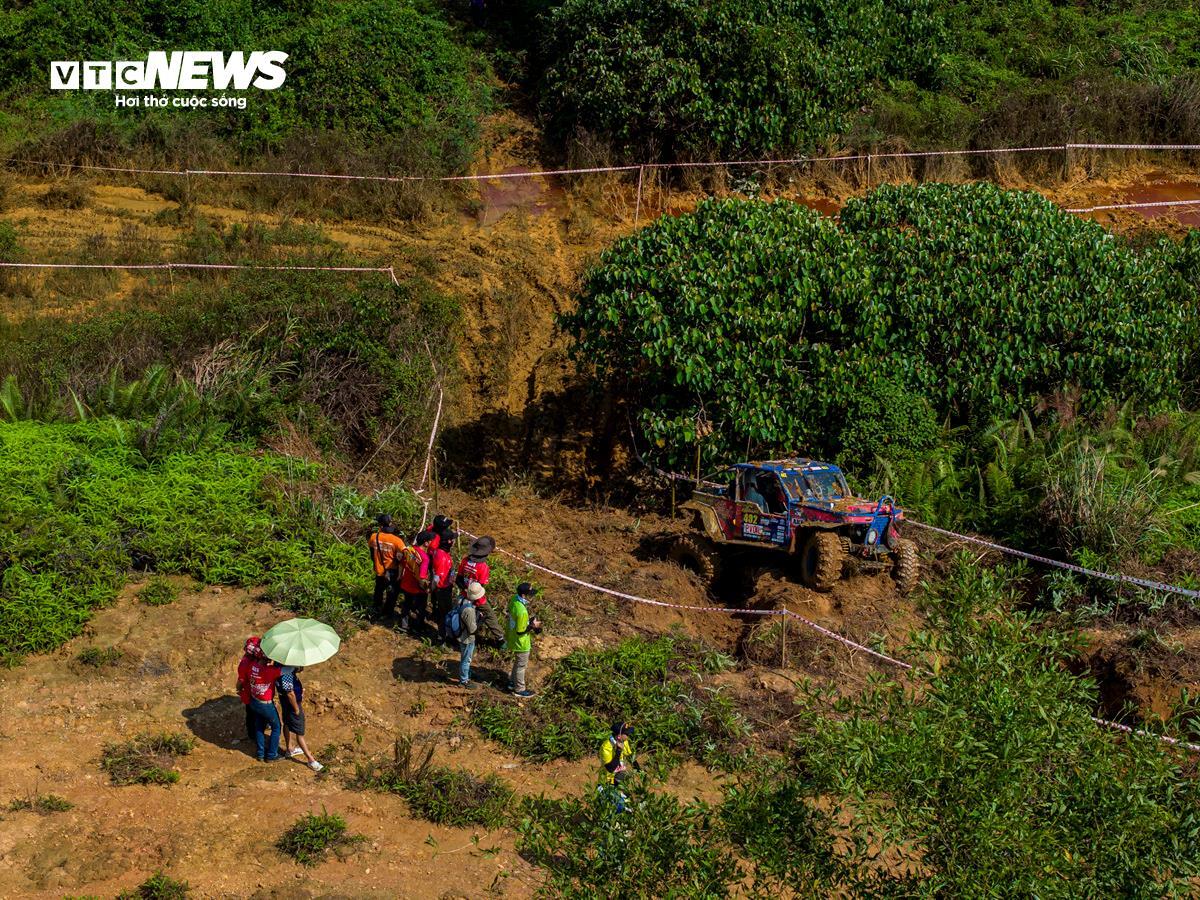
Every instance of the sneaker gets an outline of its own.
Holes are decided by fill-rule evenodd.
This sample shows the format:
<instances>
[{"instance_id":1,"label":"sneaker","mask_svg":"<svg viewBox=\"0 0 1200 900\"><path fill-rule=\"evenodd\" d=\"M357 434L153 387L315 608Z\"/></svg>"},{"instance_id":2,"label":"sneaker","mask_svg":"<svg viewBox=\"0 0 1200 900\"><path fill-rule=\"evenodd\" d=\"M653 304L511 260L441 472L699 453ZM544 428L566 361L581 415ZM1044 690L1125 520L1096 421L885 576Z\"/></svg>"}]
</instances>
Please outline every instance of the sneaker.
<instances>
[{"instance_id":1,"label":"sneaker","mask_svg":"<svg viewBox=\"0 0 1200 900\"><path fill-rule=\"evenodd\" d=\"M293 758L304 755L304 751L298 747L289 750L286 756Z\"/></svg>"},{"instance_id":2,"label":"sneaker","mask_svg":"<svg viewBox=\"0 0 1200 900\"><path fill-rule=\"evenodd\" d=\"M273 762L278 761L283 757L277 756L272 757L267 757L262 761L269 762Z\"/></svg>"},{"instance_id":3,"label":"sneaker","mask_svg":"<svg viewBox=\"0 0 1200 900\"><path fill-rule=\"evenodd\" d=\"M319 772L323 770L324 766L318 761L315 760L309 763L308 762L308 767L315 772Z\"/></svg>"},{"instance_id":4,"label":"sneaker","mask_svg":"<svg viewBox=\"0 0 1200 900\"><path fill-rule=\"evenodd\" d=\"M528 698L534 696L534 692L528 689L518 691L513 691L515 697L522 698Z\"/></svg>"},{"instance_id":5,"label":"sneaker","mask_svg":"<svg viewBox=\"0 0 1200 900\"><path fill-rule=\"evenodd\" d=\"M467 689L474 689L476 685L472 682L468 681L459 681L458 684L459 687Z\"/></svg>"},{"instance_id":6,"label":"sneaker","mask_svg":"<svg viewBox=\"0 0 1200 900\"><path fill-rule=\"evenodd\" d=\"M410 626L409 621L407 617L402 617L399 621L397 628L402 631L407 632L410 630Z\"/></svg>"}]
</instances>

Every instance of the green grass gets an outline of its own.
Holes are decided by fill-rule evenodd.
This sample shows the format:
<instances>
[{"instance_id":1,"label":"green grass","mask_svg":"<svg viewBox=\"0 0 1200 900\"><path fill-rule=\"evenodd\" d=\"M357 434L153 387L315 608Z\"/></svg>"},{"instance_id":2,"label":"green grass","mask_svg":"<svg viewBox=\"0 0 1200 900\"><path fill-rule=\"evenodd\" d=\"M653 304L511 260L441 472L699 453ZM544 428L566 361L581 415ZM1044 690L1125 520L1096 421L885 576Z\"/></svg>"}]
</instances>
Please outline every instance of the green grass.
<instances>
[{"instance_id":1,"label":"green grass","mask_svg":"<svg viewBox=\"0 0 1200 900\"><path fill-rule=\"evenodd\" d=\"M73 803L55 794L39 794L26 798L14 799L8 806L9 812L28 811L35 811L42 814L48 814L67 811L74 807Z\"/></svg>"},{"instance_id":2,"label":"green grass","mask_svg":"<svg viewBox=\"0 0 1200 900\"><path fill-rule=\"evenodd\" d=\"M191 891L189 884L170 877L161 872L157 872L136 888L119 894L116 900L184 900Z\"/></svg>"},{"instance_id":3,"label":"green grass","mask_svg":"<svg viewBox=\"0 0 1200 900\"><path fill-rule=\"evenodd\" d=\"M324 860L331 851L340 856L353 851L366 840L364 836L348 834L346 821L339 815L324 811L320 814L308 814L301 817L281 836L276 845L281 851L302 865L312 867Z\"/></svg>"},{"instance_id":4,"label":"green grass","mask_svg":"<svg viewBox=\"0 0 1200 900\"><path fill-rule=\"evenodd\" d=\"M352 626L369 593L370 571L360 544L339 541L332 529L339 525L353 534L358 524L335 522L311 480L318 468L225 443L148 461L137 446L137 425L109 419L70 425L26 422L0 424L0 480L7 486L0 500L0 557L12 560L0 585L0 656L12 661L25 654L51 650L78 633L94 609L111 603L135 565L167 574L188 574L205 584L268 585L270 596L287 609L321 618L339 630ZM395 492L386 499L401 522L417 508L409 495ZM82 661L96 664L107 661L97 650ZM375 500L363 497L362 504L373 513ZM154 587L151 597L165 597L161 588Z\"/></svg>"},{"instance_id":5,"label":"green grass","mask_svg":"<svg viewBox=\"0 0 1200 900\"><path fill-rule=\"evenodd\" d=\"M165 578L155 577L137 592L138 599L146 605L155 606L168 605L178 599L179 591L177 587Z\"/></svg>"},{"instance_id":6,"label":"green grass","mask_svg":"<svg viewBox=\"0 0 1200 900\"><path fill-rule=\"evenodd\" d=\"M113 785L152 784L169 785L179 782L180 774L174 767L176 758L190 754L195 745L195 740L182 734L163 732L158 734L144 733L128 741L109 743L104 746L101 758L101 768L109 775Z\"/></svg>"},{"instance_id":7,"label":"green grass","mask_svg":"<svg viewBox=\"0 0 1200 900\"><path fill-rule=\"evenodd\" d=\"M622 719L636 724L638 749L660 753L664 760L674 759L682 752L708 762L734 765L742 752L747 725L726 697L703 685L703 677L730 666L730 659L693 641L677 637L663 637L652 640L633 638L606 650L577 650L561 660L534 699L524 706L482 698L472 709L472 719L483 734L525 757L542 762L558 758L577 759L594 753L615 720Z\"/></svg>"},{"instance_id":8,"label":"green grass","mask_svg":"<svg viewBox=\"0 0 1200 900\"><path fill-rule=\"evenodd\" d=\"M461 827L479 825L492 829L505 825L512 818L515 803L512 789L502 780L493 774L478 776L470 772L431 765L435 747L431 741L423 754L416 752L411 738L402 738L396 742L392 759L360 766L354 781L355 787L398 794L406 800L413 814L436 824Z\"/></svg>"}]
</instances>

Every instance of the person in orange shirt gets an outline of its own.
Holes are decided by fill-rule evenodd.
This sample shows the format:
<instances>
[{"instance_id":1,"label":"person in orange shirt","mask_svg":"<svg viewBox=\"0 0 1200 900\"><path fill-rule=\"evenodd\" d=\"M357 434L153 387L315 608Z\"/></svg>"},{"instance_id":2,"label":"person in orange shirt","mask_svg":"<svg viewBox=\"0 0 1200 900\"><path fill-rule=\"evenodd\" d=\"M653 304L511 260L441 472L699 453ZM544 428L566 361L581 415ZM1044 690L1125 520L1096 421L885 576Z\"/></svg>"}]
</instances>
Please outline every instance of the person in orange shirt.
<instances>
[{"instance_id":1,"label":"person in orange shirt","mask_svg":"<svg viewBox=\"0 0 1200 900\"><path fill-rule=\"evenodd\" d=\"M376 612L388 618L395 615L395 605L400 588L400 566L402 554L406 546L404 542L396 533L389 515L383 514L377 517L377 529L370 534L368 542L375 573L374 606Z\"/></svg>"}]
</instances>

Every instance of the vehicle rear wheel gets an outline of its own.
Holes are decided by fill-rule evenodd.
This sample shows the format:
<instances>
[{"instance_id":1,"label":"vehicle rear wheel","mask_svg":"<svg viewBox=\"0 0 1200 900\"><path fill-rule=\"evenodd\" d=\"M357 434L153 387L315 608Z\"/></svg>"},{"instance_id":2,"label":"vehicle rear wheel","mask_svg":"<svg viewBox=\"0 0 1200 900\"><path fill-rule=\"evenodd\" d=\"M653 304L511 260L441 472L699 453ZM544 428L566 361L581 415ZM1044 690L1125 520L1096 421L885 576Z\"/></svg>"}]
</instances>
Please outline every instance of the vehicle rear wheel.
<instances>
[{"instance_id":1,"label":"vehicle rear wheel","mask_svg":"<svg viewBox=\"0 0 1200 900\"><path fill-rule=\"evenodd\" d=\"M892 576L896 583L898 592L902 595L907 595L916 587L920 576L920 566L917 546L915 542L905 539L898 541L892 553L893 561Z\"/></svg>"},{"instance_id":2,"label":"vehicle rear wheel","mask_svg":"<svg viewBox=\"0 0 1200 900\"><path fill-rule=\"evenodd\" d=\"M824 592L831 590L841 577L846 556L841 539L835 532L825 531L815 531L807 541L801 551L801 575L805 584L813 590Z\"/></svg>"},{"instance_id":3,"label":"vehicle rear wheel","mask_svg":"<svg viewBox=\"0 0 1200 900\"><path fill-rule=\"evenodd\" d=\"M669 557L679 565L694 572L711 585L716 579L720 570L720 559L718 549L708 538L691 535L679 535L673 541L669 550Z\"/></svg>"}]
</instances>

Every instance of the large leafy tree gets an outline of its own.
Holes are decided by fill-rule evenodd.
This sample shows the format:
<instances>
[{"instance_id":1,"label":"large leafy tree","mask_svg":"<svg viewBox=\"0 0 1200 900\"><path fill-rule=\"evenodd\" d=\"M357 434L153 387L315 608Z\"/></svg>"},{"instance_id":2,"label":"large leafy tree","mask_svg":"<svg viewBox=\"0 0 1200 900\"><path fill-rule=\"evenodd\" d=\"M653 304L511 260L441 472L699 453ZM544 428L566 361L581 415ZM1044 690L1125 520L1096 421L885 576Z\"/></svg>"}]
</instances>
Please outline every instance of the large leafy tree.
<instances>
[{"instance_id":1,"label":"large leafy tree","mask_svg":"<svg viewBox=\"0 0 1200 900\"><path fill-rule=\"evenodd\" d=\"M896 66L906 71L906 77L927 81L938 68L943 26L926 0L699 0L665 0L653 4L631 0L568 0L550 10L544 21L547 35L544 110L559 133L589 132L609 142L618 152L658 154L665 158L803 150L842 130L874 81Z\"/></svg>"},{"instance_id":2,"label":"large leafy tree","mask_svg":"<svg viewBox=\"0 0 1200 900\"><path fill-rule=\"evenodd\" d=\"M846 206L839 225L789 201L705 201L692 214L664 218L614 245L585 279L578 309L564 321L576 337L576 351L610 386L632 400L643 434L667 462L681 466L693 457L699 421L714 427L702 448L711 462L751 452L803 449L837 451L878 431L856 427L861 416L896 413L893 428L913 431L899 439L928 440L927 417L907 414L928 404L936 416L962 422L1014 413L1035 399L1071 385L1093 403L1132 396L1151 406L1179 398L1196 297L1176 271L1180 253L1166 244L1133 251L1096 224L1069 216L1038 196L984 185L884 188Z\"/></svg>"}]
</instances>

